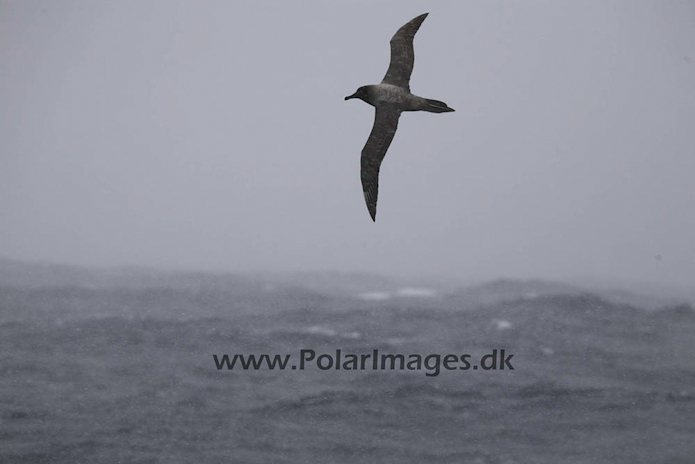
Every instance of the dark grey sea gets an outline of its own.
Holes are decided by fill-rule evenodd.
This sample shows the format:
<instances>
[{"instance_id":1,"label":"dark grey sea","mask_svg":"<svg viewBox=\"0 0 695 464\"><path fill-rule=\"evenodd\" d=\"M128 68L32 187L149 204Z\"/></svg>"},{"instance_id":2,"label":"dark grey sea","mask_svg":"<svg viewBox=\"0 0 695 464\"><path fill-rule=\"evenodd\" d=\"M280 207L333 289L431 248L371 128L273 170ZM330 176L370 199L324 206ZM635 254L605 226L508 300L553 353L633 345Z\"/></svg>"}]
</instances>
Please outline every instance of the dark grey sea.
<instances>
[{"instance_id":1,"label":"dark grey sea","mask_svg":"<svg viewBox=\"0 0 695 464\"><path fill-rule=\"evenodd\" d=\"M306 275L284 281L276 276L152 275L125 272L74 279L57 274L36 284L6 273L0 291L0 463L399 463L694 463L695 455L695 313L689 304L644 304L558 284L539 282L499 281L465 289L399 287L357 275L334 275L324 280ZM502 349L513 356L507 369L427 369L345 369L325 368L338 349L343 354L461 355L470 353L472 364L484 355ZM292 355L285 369L218 368L213 355ZM325 355L323 369L309 362L304 370L292 369L302 349Z\"/></svg>"}]
</instances>

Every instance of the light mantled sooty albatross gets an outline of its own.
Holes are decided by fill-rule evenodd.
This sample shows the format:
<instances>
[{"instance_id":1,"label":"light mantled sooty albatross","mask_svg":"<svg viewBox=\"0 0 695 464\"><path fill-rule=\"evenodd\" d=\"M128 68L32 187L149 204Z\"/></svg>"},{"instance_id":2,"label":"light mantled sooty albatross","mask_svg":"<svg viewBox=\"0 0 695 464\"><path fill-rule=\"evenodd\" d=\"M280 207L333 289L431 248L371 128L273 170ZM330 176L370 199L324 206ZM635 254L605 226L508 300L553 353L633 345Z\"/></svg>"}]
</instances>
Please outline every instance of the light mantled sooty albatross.
<instances>
[{"instance_id":1,"label":"light mantled sooty albatross","mask_svg":"<svg viewBox=\"0 0 695 464\"><path fill-rule=\"evenodd\" d=\"M391 55L390 64L385 76L380 84L359 87L355 93L344 98L346 100L357 98L375 107L375 121L368 139L361 153L361 179L365 201L371 217L375 222L378 191L378 179L380 166L395 134L401 112L406 111L425 111L435 113L451 112L455 110L440 101L424 98L411 94L409 84L414 62L413 38L428 14L427 12L413 19L400 28L390 40Z\"/></svg>"}]
</instances>

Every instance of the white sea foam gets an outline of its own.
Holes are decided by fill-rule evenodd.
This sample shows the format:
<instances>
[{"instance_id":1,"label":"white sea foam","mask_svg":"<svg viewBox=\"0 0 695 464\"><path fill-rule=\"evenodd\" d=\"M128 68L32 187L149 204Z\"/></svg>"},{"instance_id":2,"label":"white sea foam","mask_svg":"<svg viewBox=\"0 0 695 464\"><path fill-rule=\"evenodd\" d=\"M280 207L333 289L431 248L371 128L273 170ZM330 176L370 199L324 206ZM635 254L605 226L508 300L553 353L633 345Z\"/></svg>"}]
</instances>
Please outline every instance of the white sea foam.
<instances>
[{"instance_id":1,"label":"white sea foam","mask_svg":"<svg viewBox=\"0 0 695 464\"><path fill-rule=\"evenodd\" d=\"M320 326L311 326L306 329L305 330L306 333L320 335L329 336L331 337L336 335L336 332L332 329L326 327Z\"/></svg>"},{"instance_id":2,"label":"white sea foam","mask_svg":"<svg viewBox=\"0 0 695 464\"><path fill-rule=\"evenodd\" d=\"M503 319L493 319L493 323L494 323L497 330L507 330L512 328L513 327L511 322L507 320Z\"/></svg>"},{"instance_id":3,"label":"white sea foam","mask_svg":"<svg viewBox=\"0 0 695 464\"><path fill-rule=\"evenodd\" d=\"M397 290L396 294L400 297L411 297L428 298L433 297L437 295L437 291L432 289L426 288L405 287Z\"/></svg>"},{"instance_id":4,"label":"white sea foam","mask_svg":"<svg viewBox=\"0 0 695 464\"><path fill-rule=\"evenodd\" d=\"M366 293L361 293L357 296L361 299L369 301L381 301L386 300L391 298L393 296L388 292L364 292Z\"/></svg>"}]
</instances>

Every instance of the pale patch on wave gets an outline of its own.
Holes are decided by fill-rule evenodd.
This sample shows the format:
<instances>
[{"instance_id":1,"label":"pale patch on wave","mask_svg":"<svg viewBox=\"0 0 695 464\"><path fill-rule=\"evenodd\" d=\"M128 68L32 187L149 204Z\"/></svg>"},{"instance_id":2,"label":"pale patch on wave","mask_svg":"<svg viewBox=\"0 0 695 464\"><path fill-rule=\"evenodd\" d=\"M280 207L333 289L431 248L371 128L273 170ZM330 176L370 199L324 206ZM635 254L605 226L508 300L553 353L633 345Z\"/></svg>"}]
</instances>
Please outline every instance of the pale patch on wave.
<instances>
[{"instance_id":1,"label":"pale patch on wave","mask_svg":"<svg viewBox=\"0 0 695 464\"><path fill-rule=\"evenodd\" d=\"M498 330L507 330L512 328L513 327L511 322L507 320L503 319L493 319L493 323L495 324L495 328Z\"/></svg>"},{"instance_id":2,"label":"pale patch on wave","mask_svg":"<svg viewBox=\"0 0 695 464\"><path fill-rule=\"evenodd\" d=\"M306 327L305 332L311 334L322 335L331 337L336 335L336 332L332 329L326 327L318 326L311 326L307 328Z\"/></svg>"},{"instance_id":3,"label":"pale patch on wave","mask_svg":"<svg viewBox=\"0 0 695 464\"><path fill-rule=\"evenodd\" d=\"M413 297L428 298L433 297L437 295L437 291L432 289L424 288L405 287L397 290L396 294L401 297Z\"/></svg>"},{"instance_id":4,"label":"pale patch on wave","mask_svg":"<svg viewBox=\"0 0 695 464\"><path fill-rule=\"evenodd\" d=\"M367 293L362 293L358 295L359 298L364 300L371 301L381 301L385 300L390 299L392 295L388 292L365 292Z\"/></svg>"},{"instance_id":5,"label":"pale patch on wave","mask_svg":"<svg viewBox=\"0 0 695 464\"><path fill-rule=\"evenodd\" d=\"M304 329L303 332L308 334L325 336L329 337L333 337L339 334L336 331L330 328L322 326L317 325L311 326ZM357 339L361 338L361 334L358 332L349 332L340 334L340 337L347 339Z\"/></svg>"}]
</instances>

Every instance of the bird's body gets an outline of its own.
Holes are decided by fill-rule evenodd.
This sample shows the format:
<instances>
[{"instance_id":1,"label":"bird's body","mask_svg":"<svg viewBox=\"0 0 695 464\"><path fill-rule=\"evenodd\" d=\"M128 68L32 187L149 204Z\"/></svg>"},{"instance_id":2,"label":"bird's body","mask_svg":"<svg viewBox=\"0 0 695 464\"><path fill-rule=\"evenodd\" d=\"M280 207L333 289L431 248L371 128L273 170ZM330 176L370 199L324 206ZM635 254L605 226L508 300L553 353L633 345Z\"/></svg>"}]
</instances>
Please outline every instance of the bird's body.
<instances>
[{"instance_id":1,"label":"bird's body","mask_svg":"<svg viewBox=\"0 0 695 464\"><path fill-rule=\"evenodd\" d=\"M376 107L387 105L392 105L400 111L414 111L418 110L422 103L423 99L412 94L403 88L390 84L381 83L383 84L366 86L368 99L364 101Z\"/></svg>"},{"instance_id":2,"label":"bird's body","mask_svg":"<svg viewBox=\"0 0 695 464\"><path fill-rule=\"evenodd\" d=\"M369 85L361 87L365 90L365 98L357 97L375 107L390 107L401 112L406 111L419 111L442 112L455 111L449 108L442 102L436 102L441 104L437 106L430 103L436 101L420 97L413 94L401 87L392 84L382 83L377 85Z\"/></svg>"},{"instance_id":3,"label":"bird's body","mask_svg":"<svg viewBox=\"0 0 695 464\"><path fill-rule=\"evenodd\" d=\"M375 222L378 191L378 177L381 163L395 134L401 111L424 111L438 113L455 111L443 102L413 95L410 91L409 82L414 62L413 37L428 14L428 12L408 22L398 30L391 40L391 61L385 77L380 84L363 86L345 99L358 98L376 108L374 125L361 155L361 177L365 201L372 218Z\"/></svg>"}]
</instances>

